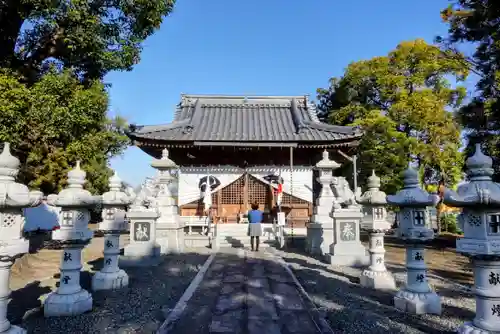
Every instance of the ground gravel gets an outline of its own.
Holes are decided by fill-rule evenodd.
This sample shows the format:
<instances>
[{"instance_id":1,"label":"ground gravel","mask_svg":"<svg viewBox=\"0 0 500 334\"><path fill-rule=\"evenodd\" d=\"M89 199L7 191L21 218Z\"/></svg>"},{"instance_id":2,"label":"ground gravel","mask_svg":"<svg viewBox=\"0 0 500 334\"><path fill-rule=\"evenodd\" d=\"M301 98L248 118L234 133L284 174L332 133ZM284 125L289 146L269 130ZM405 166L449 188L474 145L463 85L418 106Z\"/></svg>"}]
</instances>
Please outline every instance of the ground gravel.
<instances>
[{"instance_id":1,"label":"ground gravel","mask_svg":"<svg viewBox=\"0 0 500 334\"><path fill-rule=\"evenodd\" d=\"M436 276L429 277L430 283L442 298L443 311L442 315L408 315L393 308L393 293L382 292L364 288L359 285L359 279L362 269L329 266L298 251L278 251L279 255L283 257L307 292L319 308L336 333L456 333L456 329L465 321L471 321L475 315L475 301L470 292L470 287L460 285ZM403 286L406 275L403 267L388 266L389 270L394 274L398 287Z\"/></svg>"},{"instance_id":2,"label":"ground gravel","mask_svg":"<svg viewBox=\"0 0 500 334\"><path fill-rule=\"evenodd\" d=\"M101 291L93 293L94 306L91 312L79 316L69 317L44 318L42 310L29 310L20 325L27 329L29 333L49 333L53 334L62 333L68 334L89 333L155 333L165 318L166 312L174 306L208 257L210 251L197 249L183 254L169 255L164 257L164 261L156 267L142 268L125 268L130 278L129 287L114 291ZM90 279L82 279L82 286L88 290Z\"/></svg>"}]
</instances>

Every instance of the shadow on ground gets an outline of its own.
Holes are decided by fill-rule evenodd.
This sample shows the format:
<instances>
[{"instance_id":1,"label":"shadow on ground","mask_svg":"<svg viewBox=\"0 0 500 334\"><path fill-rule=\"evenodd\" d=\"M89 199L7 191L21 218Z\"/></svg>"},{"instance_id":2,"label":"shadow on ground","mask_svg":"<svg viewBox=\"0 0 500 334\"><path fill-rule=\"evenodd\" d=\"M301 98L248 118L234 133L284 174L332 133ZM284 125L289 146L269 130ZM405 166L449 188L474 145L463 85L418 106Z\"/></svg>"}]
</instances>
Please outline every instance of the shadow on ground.
<instances>
[{"instance_id":1,"label":"shadow on ground","mask_svg":"<svg viewBox=\"0 0 500 334\"><path fill-rule=\"evenodd\" d=\"M23 288L12 292L12 299L8 306L9 316L13 323L22 326L31 333L154 333L165 318L164 312L165 308L173 307L196 274L208 257L208 252L203 250L199 253L195 251L182 254L172 254L163 256L160 264L153 267L125 268L130 280L128 287L117 290L92 292L93 300L93 310L86 314L69 317L62 317L44 318L39 297L51 291L49 287L41 288L39 282L35 282ZM90 292L92 273L87 271L81 271L81 286ZM94 270L100 269L102 262L102 258L90 262ZM57 278L60 274L55 274L53 278Z\"/></svg>"},{"instance_id":2,"label":"shadow on ground","mask_svg":"<svg viewBox=\"0 0 500 334\"><path fill-rule=\"evenodd\" d=\"M322 308L333 330L338 333L455 333L458 325L465 321L470 321L476 315L469 309L457 307L443 303L443 312L441 316L431 315L410 315L396 310L393 306L393 300L394 292L383 292L365 288L359 285L359 274L348 274L340 268L327 265L305 254L302 243L297 247L290 247L280 252L306 290L314 300L317 305ZM438 292L441 296L453 298L464 296L465 292L450 288L446 289L441 288ZM395 274L400 273L405 273L405 268L401 266L391 266L390 270ZM296 240L295 245L300 241Z\"/></svg>"}]
</instances>

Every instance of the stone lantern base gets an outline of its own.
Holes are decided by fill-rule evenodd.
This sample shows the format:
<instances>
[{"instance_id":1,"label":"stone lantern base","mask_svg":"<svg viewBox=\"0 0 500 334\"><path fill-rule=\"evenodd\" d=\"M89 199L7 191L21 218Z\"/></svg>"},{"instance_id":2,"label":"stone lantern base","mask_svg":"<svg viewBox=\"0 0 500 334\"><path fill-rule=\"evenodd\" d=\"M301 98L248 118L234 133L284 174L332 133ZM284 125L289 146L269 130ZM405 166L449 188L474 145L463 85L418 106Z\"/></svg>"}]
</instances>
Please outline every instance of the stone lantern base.
<instances>
[{"instance_id":1,"label":"stone lantern base","mask_svg":"<svg viewBox=\"0 0 500 334\"><path fill-rule=\"evenodd\" d=\"M20 327L12 325L10 325L9 329L0 333L5 334L26 334L27 332L26 330Z\"/></svg>"},{"instance_id":2,"label":"stone lantern base","mask_svg":"<svg viewBox=\"0 0 500 334\"><path fill-rule=\"evenodd\" d=\"M433 291L426 292L422 293L410 291L402 289L403 290L399 290L394 298L394 304L397 309L411 314L441 314L442 309L441 304L441 300L439 296Z\"/></svg>"},{"instance_id":3,"label":"stone lantern base","mask_svg":"<svg viewBox=\"0 0 500 334\"><path fill-rule=\"evenodd\" d=\"M390 272L386 271L374 271L367 269L365 269L360 277L360 283L362 286L378 290L396 290L396 286L394 277Z\"/></svg>"},{"instance_id":4,"label":"stone lantern base","mask_svg":"<svg viewBox=\"0 0 500 334\"><path fill-rule=\"evenodd\" d=\"M100 290L104 290L119 289L128 286L129 282L129 278L126 272L121 269L115 272L104 272L100 271L95 273L92 279L92 289L95 291Z\"/></svg>"},{"instance_id":5,"label":"stone lantern base","mask_svg":"<svg viewBox=\"0 0 500 334\"><path fill-rule=\"evenodd\" d=\"M44 317L61 316L72 316L82 314L91 310L92 310L92 295L87 291L82 288L79 292L68 294L60 294L56 292L50 293L44 303Z\"/></svg>"}]
</instances>

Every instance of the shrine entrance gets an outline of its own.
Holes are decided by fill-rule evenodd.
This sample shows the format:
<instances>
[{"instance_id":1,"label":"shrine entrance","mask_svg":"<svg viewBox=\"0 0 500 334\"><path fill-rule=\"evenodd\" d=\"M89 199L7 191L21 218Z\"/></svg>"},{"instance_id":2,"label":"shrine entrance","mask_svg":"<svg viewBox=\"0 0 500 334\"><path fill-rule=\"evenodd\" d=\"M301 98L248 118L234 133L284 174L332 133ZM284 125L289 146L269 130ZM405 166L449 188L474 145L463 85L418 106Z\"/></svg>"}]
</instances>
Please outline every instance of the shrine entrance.
<instances>
[{"instance_id":1,"label":"shrine entrance","mask_svg":"<svg viewBox=\"0 0 500 334\"><path fill-rule=\"evenodd\" d=\"M212 215L224 223L237 223L242 222L242 215L246 213L250 208L251 203L255 201L259 204L259 209L264 211L264 217L265 223L271 223L276 214L274 192L272 187L249 174L245 173L239 178L225 187L212 194ZM286 213L289 223L293 223L296 227L303 226L312 213L312 204L306 201L291 195L284 193L282 200L282 210ZM181 206L180 211L182 216L204 216L204 207L203 200L200 199Z\"/></svg>"}]
</instances>

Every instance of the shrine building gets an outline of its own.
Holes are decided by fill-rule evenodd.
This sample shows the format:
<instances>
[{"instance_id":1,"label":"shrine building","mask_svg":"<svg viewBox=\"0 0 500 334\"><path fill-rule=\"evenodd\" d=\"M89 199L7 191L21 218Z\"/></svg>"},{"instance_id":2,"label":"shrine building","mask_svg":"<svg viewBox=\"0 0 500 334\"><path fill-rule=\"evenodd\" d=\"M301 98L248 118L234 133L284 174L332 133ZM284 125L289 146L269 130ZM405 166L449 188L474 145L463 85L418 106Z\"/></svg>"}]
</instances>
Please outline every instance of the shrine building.
<instances>
[{"instance_id":1,"label":"shrine building","mask_svg":"<svg viewBox=\"0 0 500 334\"><path fill-rule=\"evenodd\" d=\"M315 106L307 96L233 96L211 95L181 95L181 100L177 107L172 123L157 125L132 125L128 134L134 144L154 158L160 158L163 149L167 148L171 159L180 167L178 175L178 203L181 216L203 216L208 190L211 209L221 222L237 223L250 207L250 202L257 201L265 213L267 222L271 222L276 210L276 191L278 184L282 183L281 210L286 212L288 225L304 226L312 214L313 201L317 190L313 167L321 158L321 154L326 148L330 153L330 157L339 162L345 162L345 158L354 155L362 133L358 128L331 125L320 122L317 116Z\"/></svg>"}]
</instances>

